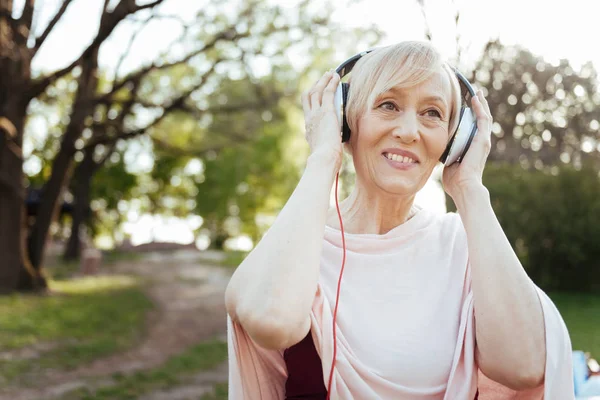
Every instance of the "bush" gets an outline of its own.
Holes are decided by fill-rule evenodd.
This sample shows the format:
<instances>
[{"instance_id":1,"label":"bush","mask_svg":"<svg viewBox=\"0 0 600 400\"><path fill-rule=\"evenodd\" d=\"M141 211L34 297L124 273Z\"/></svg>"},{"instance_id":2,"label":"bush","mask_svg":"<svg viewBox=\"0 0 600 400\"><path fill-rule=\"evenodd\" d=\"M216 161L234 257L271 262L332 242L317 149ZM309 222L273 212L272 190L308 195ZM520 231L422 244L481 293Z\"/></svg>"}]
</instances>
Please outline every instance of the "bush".
<instances>
[{"instance_id":1,"label":"bush","mask_svg":"<svg viewBox=\"0 0 600 400\"><path fill-rule=\"evenodd\" d=\"M595 291L600 290L600 246L598 241L600 237L600 182L597 171L587 167L577 170L569 166L560 167L555 175L535 170L525 170L518 166L502 164L488 164L484 173L484 183L489 190L494 210L510 242L530 277L544 290L560 290ZM455 206L449 204L449 209Z\"/></svg>"}]
</instances>

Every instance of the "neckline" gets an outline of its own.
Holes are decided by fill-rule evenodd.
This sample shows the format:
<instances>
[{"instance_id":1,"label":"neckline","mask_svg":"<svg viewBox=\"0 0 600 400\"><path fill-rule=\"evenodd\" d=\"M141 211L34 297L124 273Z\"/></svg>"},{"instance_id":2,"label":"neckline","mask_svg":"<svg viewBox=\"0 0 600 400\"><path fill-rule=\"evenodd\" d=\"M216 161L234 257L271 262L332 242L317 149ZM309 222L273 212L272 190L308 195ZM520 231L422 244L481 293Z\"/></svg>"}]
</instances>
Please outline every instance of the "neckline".
<instances>
[{"instance_id":1,"label":"neckline","mask_svg":"<svg viewBox=\"0 0 600 400\"><path fill-rule=\"evenodd\" d=\"M391 229L387 232L382 234L374 233L351 233L344 231L344 235L346 238L351 237L355 238L378 239L398 236L411 231L415 228L418 228L422 223L428 219L427 217L429 214L423 207L419 207L415 214L405 222ZM341 235L341 230L326 224L325 229L331 232Z\"/></svg>"}]
</instances>

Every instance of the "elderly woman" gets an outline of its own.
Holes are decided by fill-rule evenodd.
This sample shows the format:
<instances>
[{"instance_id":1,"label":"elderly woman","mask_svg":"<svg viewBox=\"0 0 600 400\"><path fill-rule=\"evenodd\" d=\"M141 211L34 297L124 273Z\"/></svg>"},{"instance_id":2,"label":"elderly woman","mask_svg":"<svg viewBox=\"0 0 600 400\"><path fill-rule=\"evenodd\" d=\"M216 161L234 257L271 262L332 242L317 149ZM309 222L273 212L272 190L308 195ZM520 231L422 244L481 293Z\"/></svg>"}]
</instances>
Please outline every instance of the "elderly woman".
<instances>
[{"instance_id":1,"label":"elderly woman","mask_svg":"<svg viewBox=\"0 0 600 400\"><path fill-rule=\"evenodd\" d=\"M458 77L428 43L407 42L379 49L361 57L352 70L346 109L350 140L342 144L334 97L341 80L338 74L329 71L302 97L310 152L301 181L270 229L234 273L226 292L229 330L230 399L469 399L573 399L570 340L563 320L551 301L527 276L496 218L481 176L489 150L492 118L484 96L479 90L470 102L478 131L462 161L444 168L443 187L456 203L458 213L436 213L416 206L413 200L443 156L461 115L461 98ZM351 194L335 208L329 209L330 193L340 168L344 151L351 153L357 181Z\"/></svg>"}]
</instances>

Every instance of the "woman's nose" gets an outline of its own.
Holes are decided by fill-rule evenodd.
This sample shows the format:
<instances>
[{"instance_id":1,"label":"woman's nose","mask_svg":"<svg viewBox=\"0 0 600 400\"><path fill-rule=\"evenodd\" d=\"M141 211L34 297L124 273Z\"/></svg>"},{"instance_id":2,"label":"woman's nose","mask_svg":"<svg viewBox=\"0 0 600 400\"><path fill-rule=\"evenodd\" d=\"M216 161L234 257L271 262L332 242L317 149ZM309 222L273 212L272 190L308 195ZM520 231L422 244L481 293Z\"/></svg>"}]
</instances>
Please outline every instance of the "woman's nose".
<instances>
[{"instance_id":1,"label":"woman's nose","mask_svg":"<svg viewBox=\"0 0 600 400\"><path fill-rule=\"evenodd\" d=\"M396 125L393 131L393 135L401 140L406 143L411 143L419 139L418 128L418 118L416 112L406 111L395 120Z\"/></svg>"}]
</instances>

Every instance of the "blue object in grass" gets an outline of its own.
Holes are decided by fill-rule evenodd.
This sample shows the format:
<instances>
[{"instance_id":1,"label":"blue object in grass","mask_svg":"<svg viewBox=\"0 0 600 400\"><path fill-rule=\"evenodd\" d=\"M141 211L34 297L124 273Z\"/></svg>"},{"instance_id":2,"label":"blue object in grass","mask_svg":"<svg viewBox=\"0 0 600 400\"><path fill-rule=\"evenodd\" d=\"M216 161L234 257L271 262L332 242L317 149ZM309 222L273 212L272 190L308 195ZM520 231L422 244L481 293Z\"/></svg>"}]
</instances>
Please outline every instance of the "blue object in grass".
<instances>
[{"instance_id":1,"label":"blue object in grass","mask_svg":"<svg viewBox=\"0 0 600 400\"><path fill-rule=\"evenodd\" d=\"M593 376L589 378L579 387L578 398L589 399L600 399L600 376Z\"/></svg>"},{"instance_id":2,"label":"blue object in grass","mask_svg":"<svg viewBox=\"0 0 600 400\"><path fill-rule=\"evenodd\" d=\"M579 395L582 387L588 379L589 373L585 355L584 351L573 351L572 358L573 365L573 369L574 387L575 395Z\"/></svg>"}]
</instances>

